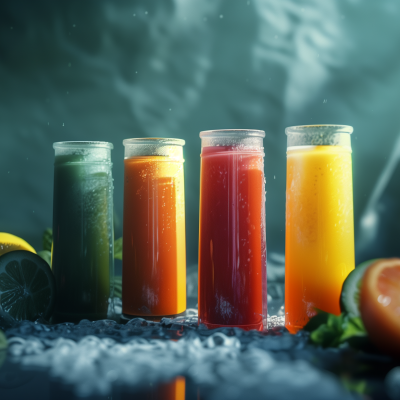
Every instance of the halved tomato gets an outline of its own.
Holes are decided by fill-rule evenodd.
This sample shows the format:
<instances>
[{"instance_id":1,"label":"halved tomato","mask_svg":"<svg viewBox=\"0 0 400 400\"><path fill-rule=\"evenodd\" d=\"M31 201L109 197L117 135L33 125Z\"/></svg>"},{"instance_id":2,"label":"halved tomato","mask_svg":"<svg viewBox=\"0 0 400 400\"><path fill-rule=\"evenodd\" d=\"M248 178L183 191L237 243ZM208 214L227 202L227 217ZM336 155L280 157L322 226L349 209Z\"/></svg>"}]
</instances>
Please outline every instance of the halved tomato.
<instances>
[{"instance_id":1,"label":"halved tomato","mask_svg":"<svg viewBox=\"0 0 400 400\"><path fill-rule=\"evenodd\" d=\"M373 263L366 271L362 283L360 301L360 311L363 322L371 340L376 346L389 355L400 357L400 259L396 258L390 259L380 259Z\"/></svg>"}]
</instances>

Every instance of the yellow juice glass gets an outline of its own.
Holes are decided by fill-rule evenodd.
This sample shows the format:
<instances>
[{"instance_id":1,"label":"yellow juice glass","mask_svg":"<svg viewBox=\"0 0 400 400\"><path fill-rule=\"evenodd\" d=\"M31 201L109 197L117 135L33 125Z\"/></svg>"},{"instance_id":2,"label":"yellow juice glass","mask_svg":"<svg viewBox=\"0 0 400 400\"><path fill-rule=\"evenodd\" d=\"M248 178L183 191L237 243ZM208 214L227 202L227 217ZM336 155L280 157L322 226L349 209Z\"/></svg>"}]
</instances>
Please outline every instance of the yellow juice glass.
<instances>
[{"instance_id":1,"label":"yellow juice glass","mask_svg":"<svg viewBox=\"0 0 400 400\"><path fill-rule=\"evenodd\" d=\"M285 298L285 326L292 333L297 333L318 310L340 315L340 295L344 280L355 267L352 174L351 143L350 138L353 128L349 126L338 125L293 126L286 129L288 141L287 158L286 221Z\"/></svg>"}]
</instances>

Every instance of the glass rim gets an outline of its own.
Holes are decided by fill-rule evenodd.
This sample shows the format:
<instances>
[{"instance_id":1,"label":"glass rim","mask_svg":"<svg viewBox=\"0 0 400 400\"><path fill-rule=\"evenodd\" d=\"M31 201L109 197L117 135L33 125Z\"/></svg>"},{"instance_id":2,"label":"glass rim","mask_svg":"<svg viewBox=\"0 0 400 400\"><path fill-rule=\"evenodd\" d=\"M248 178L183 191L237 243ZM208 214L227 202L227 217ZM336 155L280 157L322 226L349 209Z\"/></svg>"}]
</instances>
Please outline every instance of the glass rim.
<instances>
[{"instance_id":1,"label":"glass rim","mask_svg":"<svg viewBox=\"0 0 400 400\"><path fill-rule=\"evenodd\" d=\"M201 131L199 135L201 139L202 138L232 138L239 137L237 138L252 137L256 137L265 138L265 131L261 130L245 129L223 129L219 130L213 130Z\"/></svg>"},{"instance_id":2,"label":"glass rim","mask_svg":"<svg viewBox=\"0 0 400 400\"><path fill-rule=\"evenodd\" d=\"M113 144L109 142L99 141L64 141L60 142L56 142L52 144L54 149L59 148L100 148L112 149L114 148Z\"/></svg>"},{"instance_id":3,"label":"glass rim","mask_svg":"<svg viewBox=\"0 0 400 400\"><path fill-rule=\"evenodd\" d=\"M185 144L185 140L181 139L173 138L154 138L148 137L150 138L134 138L124 139L122 143L123 143L124 146L131 145L136 145L140 144L144 145L148 145L150 144L160 146L184 146Z\"/></svg>"},{"instance_id":4,"label":"glass rim","mask_svg":"<svg viewBox=\"0 0 400 400\"><path fill-rule=\"evenodd\" d=\"M314 130L316 134L317 133L324 130L331 129L336 131L331 133L340 133L351 134L354 130L352 126L346 125L324 124L317 124L315 125L306 125L292 126L288 127L284 130L286 135L290 134L303 133L307 131Z\"/></svg>"}]
</instances>

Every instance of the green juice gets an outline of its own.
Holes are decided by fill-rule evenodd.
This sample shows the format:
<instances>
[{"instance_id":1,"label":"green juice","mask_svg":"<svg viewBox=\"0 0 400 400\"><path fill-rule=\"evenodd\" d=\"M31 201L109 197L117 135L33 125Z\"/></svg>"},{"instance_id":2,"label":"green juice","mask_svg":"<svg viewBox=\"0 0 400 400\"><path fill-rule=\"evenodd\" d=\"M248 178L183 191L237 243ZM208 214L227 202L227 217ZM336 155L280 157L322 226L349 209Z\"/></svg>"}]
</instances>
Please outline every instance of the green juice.
<instances>
[{"instance_id":1,"label":"green juice","mask_svg":"<svg viewBox=\"0 0 400 400\"><path fill-rule=\"evenodd\" d=\"M109 301L112 297L113 281L113 226L112 213L113 209L112 194L113 189L110 157L104 157L112 148L93 147L93 143L84 146L79 141L81 148L63 148L57 152L57 147L69 142L55 143L56 153L54 175L53 224L53 255L52 266L57 286L57 302L53 318L55 322L78 321L82 319L96 320L107 318L109 307Z\"/></svg>"}]
</instances>

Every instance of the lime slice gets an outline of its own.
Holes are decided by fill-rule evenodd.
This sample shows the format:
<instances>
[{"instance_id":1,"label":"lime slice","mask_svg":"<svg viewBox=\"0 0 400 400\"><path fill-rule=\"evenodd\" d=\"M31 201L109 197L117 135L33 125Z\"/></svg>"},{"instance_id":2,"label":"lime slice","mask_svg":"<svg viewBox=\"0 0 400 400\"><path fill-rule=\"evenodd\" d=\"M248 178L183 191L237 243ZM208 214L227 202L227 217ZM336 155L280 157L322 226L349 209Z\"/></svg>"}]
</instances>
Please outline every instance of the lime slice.
<instances>
[{"instance_id":1,"label":"lime slice","mask_svg":"<svg viewBox=\"0 0 400 400\"><path fill-rule=\"evenodd\" d=\"M40 317L47 319L51 316L55 303L55 280L48 264L39 256L28 251L18 250L4 254L0 258L0 310L17 320L29 320L34 321Z\"/></svg>"},{"instance_id":2,"label":"lime slice","mask_svg":"<svg viewBox=\"0 0 400 400\"><path fill-rule=\"evenodd\" d=\"M346 312L352 316L357 317L361 317L360 310L360 295L362 279L367 268L379 259L373 259L364 262L360 264L353 270L350 273L345 280L343 284L340 300L340 306L342 312Z\"/></svg>"}]
</instances>

